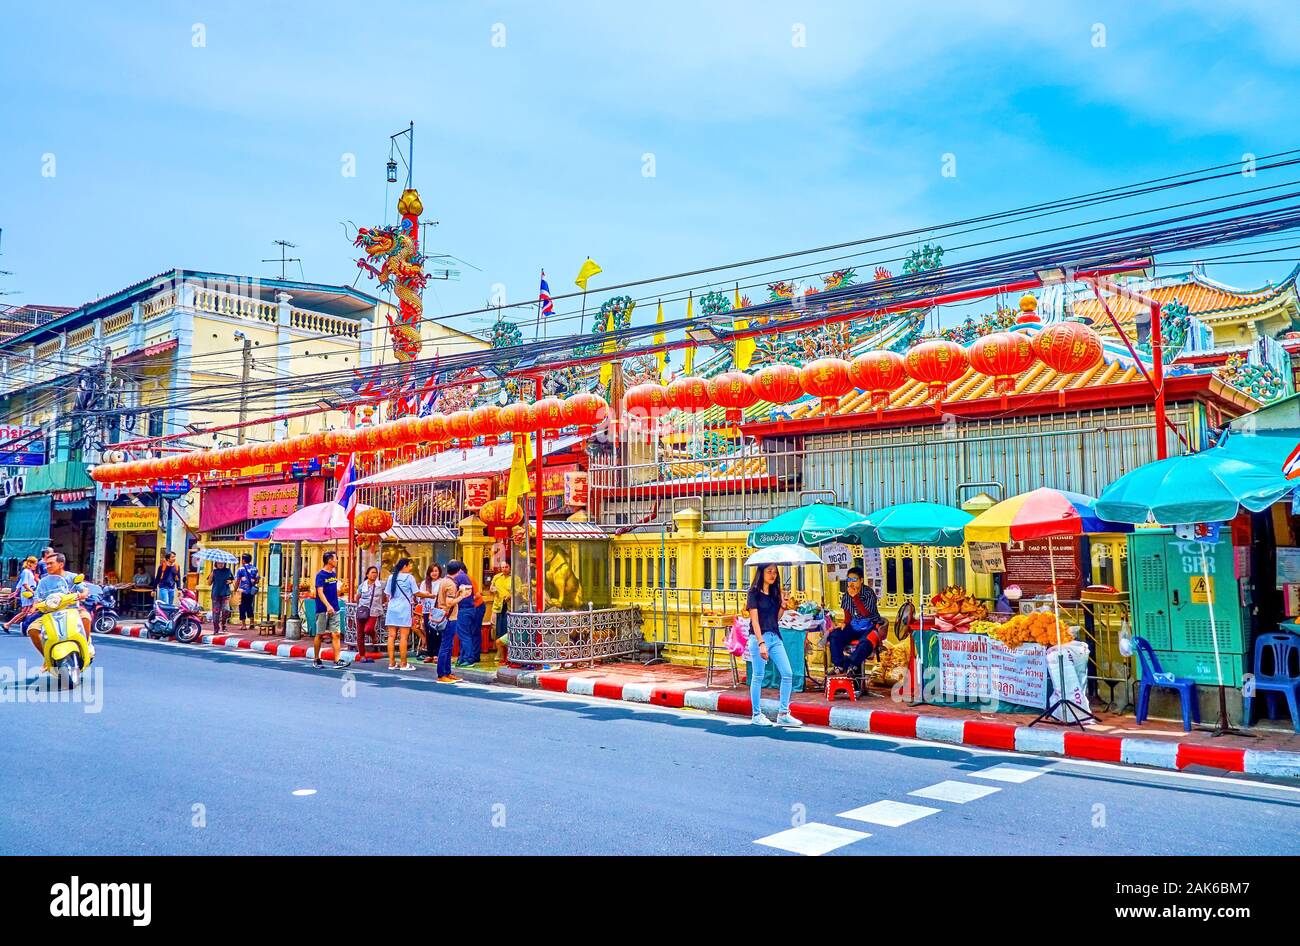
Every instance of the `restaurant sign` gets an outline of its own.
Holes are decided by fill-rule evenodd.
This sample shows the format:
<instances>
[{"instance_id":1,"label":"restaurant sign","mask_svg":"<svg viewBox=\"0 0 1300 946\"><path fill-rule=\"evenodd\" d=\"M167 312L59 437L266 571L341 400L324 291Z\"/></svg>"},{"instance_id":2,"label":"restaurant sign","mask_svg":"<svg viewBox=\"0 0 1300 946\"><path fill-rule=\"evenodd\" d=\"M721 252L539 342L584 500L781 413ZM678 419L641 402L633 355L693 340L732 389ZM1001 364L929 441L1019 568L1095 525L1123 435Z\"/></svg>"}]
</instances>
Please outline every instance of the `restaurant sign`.
<instances>
[{"instance_id":1,"label":"restaurant sign","mask_svg":"<svg viewBox=\"0 0 1300 946\"><path fill-rule=\"evenodd\" d=\"M248 491L247 519L265 519L284 518L294 513L297 509L299 488L296 483L251 487Z\"/></svg>"},{"instance_id":2,"label":"restaurant sign","mask_svg":"<svg viewBox=\"0 0 1300 946\"><path fill-rule=\"evenodd\" d=\"M489 478L471 478L465 480L465 509L472 511L477 511L493 498L493 480Z\"/></svg>"},{"instance_id":3,"label":"restaurant sign","mask_svg":"<svg viewBox=\"0 0 1300 946\"><path fill-rule=\"evenodd\" d=\"M571 471L564 474L564 504L571 507L584 507L588 506L589 491L588 476L586 472L580 471Z\"/></svg>"},{"instance_id":4,"label":"restaurant sign","mask_svg":"<svg viewBox=\"0 0 1300 946\"><path fill-rule=\"evenodd\" d=\"M146 533L159 531L159 509L154 507L122 506L109 508L108 530L115 532L137 532Z\"/></svg>"}]
</instances>

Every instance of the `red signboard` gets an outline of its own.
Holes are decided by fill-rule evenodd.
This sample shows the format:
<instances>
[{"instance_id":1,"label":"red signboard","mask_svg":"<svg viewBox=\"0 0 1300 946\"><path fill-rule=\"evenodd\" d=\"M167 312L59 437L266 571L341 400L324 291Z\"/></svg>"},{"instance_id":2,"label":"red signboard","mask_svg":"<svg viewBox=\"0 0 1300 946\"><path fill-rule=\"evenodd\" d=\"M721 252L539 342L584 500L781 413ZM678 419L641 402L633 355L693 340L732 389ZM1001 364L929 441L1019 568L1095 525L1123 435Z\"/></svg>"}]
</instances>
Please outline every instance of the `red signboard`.
<instances>
[{"instance_id":1,"label":"red signboard","mask_svg":"<svg viewBox=\"0 0 1300 946\"><path fill-rule=\"evenodd\" d=\"M586 472L578 471L564 473L564 504L573 507L584 507L588 505L588 477Z\"/></svg>"},{"instance_id":2,"label":"red signboard","mask_svg":"<svg viewBox=\"0 0 1300 946\"><path fill-rule=\"evenodd\" d=\"M249 487L248 496L247 519L270 519L287 517L296 511L298 502L298 485L295 483L266 486Z\"/></svg>"},{"instance_id":3,"label":"red signboard","mask_svg":"<svg viewBox=\"0 0 1300 946\"><path fill-rule=\"evenodd\" d=\"M479 509L493 498L493 480L489 478L473 478L465 480L465 508L472 511Z\"/></svg>"}]
</instances>

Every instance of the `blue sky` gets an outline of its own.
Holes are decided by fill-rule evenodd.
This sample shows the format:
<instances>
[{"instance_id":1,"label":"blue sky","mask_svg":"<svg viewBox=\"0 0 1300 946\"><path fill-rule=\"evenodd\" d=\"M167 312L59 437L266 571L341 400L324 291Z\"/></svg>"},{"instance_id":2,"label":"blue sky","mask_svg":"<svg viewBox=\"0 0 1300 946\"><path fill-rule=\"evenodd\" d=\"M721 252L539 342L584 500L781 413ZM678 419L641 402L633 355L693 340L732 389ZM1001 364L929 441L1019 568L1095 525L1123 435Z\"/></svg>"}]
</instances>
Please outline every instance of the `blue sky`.
<instances>
[{"instance_id":1,"label":"blue sky","mask_svg":"<svg viewBox=\"0 0 1300 946\"><path fill-rule=\"evenodd\" d=\"M594 305L612 283L917 227L1297 146L1294 104L1300 97L1300 18L1295 5L1260 3L709 3L235 3L4 4L0 18L0 267L4 301L75 305L172 266L271 276L274 238L292 240L308 280L350 284L357 274L341 222L381 223L398 193L383 182L389 134L416 122L415 180L436 230L429 245L467 260L460 282L430 284L426 315L478 307L501 285L510 301L535 299L540 266L563 293L588 253L606 269L592 284ZM1292 265L1211 267L1211 275L1244 286L1283 276ZM943 154L956 156L956 177L941 175ZM347 154L356 155L356 176L340 173ZM55 155L55 176L41 175L45 154ZM654 155L654 177L644 175L645 154ZM480 330L490 319L455 323Z\"/></svg>"}]
</instances>

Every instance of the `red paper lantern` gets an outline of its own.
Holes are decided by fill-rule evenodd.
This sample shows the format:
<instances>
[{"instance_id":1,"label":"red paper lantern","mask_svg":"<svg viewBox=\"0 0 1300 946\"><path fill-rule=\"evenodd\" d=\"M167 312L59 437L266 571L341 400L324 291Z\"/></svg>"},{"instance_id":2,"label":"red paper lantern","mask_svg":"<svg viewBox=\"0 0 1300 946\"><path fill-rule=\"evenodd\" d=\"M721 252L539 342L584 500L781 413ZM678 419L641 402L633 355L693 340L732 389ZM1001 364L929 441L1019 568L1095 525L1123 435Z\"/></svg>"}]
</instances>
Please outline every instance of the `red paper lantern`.
<instances>
[{"instance_id":1,"label":"red paper lantern","mask_svg":"<svg viewBox=\"0 0 1300 946\"><path fill-rule=\"evenodd\" d=\"M1076 322L1062 322L1045 327L1034 339L1034 347L1038 356L1047 366L1060 373L1076 373L1096 367L1103 359L1103 347L1101 339L1097 332L1087 325Z\"/></svg>"},{"instance_id":2,"label":"red paper lantern","mask_svg":"<svg viewBox=\"0 0 1300 946\"><path fill-rule=\"evenodd\" d=\"M703 378L688 376L681 376L668 383L666 390L666 399L669 406L683 412L696 412L703 411L711 405L711 401L707 381Z\"/></svg>"},{"instance_id":3,"label":"red paper lantern","mask_svg":"<svg viewBox=\"0 0 1300 946\"><path fill-rule=\"evenodd\" d=\"M773 364L763 368L753 375L752 384L759 399L772 404L787 404L799 400L805 393L801 383L799 370L792 365L784 364Z\"/></svg>"},{"instance_id":4,"label":"red paper lantern","mask_svg":"<svg viewBox=\"0 0 1300 946\"><path fill-rule=\"evenodd\" d=\"M631 417L643 423L656 422L670 411L667 388L658 383L642 383L629 388L624 395L624 411Z\"/></svg>"},{"instance_id":5,"label":"red paper lantern","mask_svg":"<svg viewBox=\"0 0 1300 946\"><path fill-rule=\"evenodd\" d=\"M382 449L381 436L381 431L379 427L372 425L358 428L355 449L364 453L373 453Z\"/></svg>"},{"instance_id":6,"label":"red paper lantern","mask_svg":"<svg viewBox=\"0 0 1300 946\"><path fill-rule=\"evenodd\" d=\"M888 402L890 395L906 382L907 376L903 357L897 352L878 350L865 353L854 358L850 364L850 379L856 387L871 394L871 407L880 409Z\"/></svg>"},{"instance_id":7,"label":"red paper lantern","mask_svg":"<svg viewBox=\"0 0 1300 946\"><path fill-rule=\"evenodd\" d=\"M473 418L471 412L467 410L457 410L446 416L448 431L450 436L459 441L462 447L467 446L472 440L474 436L473 425Z\"/></svg>"},{"instance_id":8,"label":"red paper lantern","mask_svg":"<svg viewBox=\"0 0 1300 946\"><path fill-rule=\"evenodd\" d=\"M334 430L325 433L324 438L325 449L331 454L342 455L350 453L354 448L354 439L353 432L349 430Z\"/></svg>"},{"instance_id":9,"label":"red paper lantern","mask_svg":"<svg viewBox=\"0 0 1300 946\"><path fill-rule=\"evenodd\" d=\"M421 439L422 419L416 416L405 416L395 422L399 446L409 446L418 443Z\"/></svg>"},{"instance_id":10,"label":"red paper lantern","mask_svg":"<svg viewBox=\"0 0 1300 946\"><path fill-rule=\"evenodd\" d=\"M834 412L838 408L839 398L853 390L853 383L850 377L850 366L847 361L837 358L821 358L806 364L800 372L800 383L806 393L820 398L820 410L824 413Z\"/></svg>"},{"instance_id":11,"label":"red paper lantern","mask_svg":"<svg viewBox=\"0 0 1300 946\"><path fill-rule=\"evenodd\" d=\"M563 402L557 397L545 397L533 403L532 407L536 417L536 422L542 430L552 434L565 424Z\"/></svg>"},{"instance_id":12,"label":"red paper lantern","mask_svg":"<svg viewBox=\"0 0 1300 946\"><path fill-rule=\"evenodd\" d=\"M440 445L446 443L449 437L446 419L441 415L434 414L422 418L420 431L423 439L432 444Z\"/></svg>"},{"instance_id":13,"label":"red paper lantern","mask_svg":"<svg viewBox=\"0 0 1300 946\"><path fill-rule=\"evenodd\" d=\"M994 378L994 392L1005 396L1014 390L1018 376L1030 367L1035 359L1034 346L1024 333L999 332L977 338L967 349L970 366L980 373Z\"/></svg>"},{"instance_id":14,"label":"red paper lantern","mask_svg":"<svg viewBox=\"0 0 1300 946\"><path fill-rule=\"evenodd\" d=\"M473 410L471 414L472 420L471 426L475 435L493 440L506 431L500 419L500 409L494 405L484 405Z\"/></svg>"},{"instance_id":15,"label":"red paper lantern","mask_svg":"<svg viewBox=\"0 0 1300 946\"><path fill-rule=\"evenodd\" d=\"M591 434L596 426L604 421L608 415L608 405L601 397L589 392L578 392L565 399L563 403L563 418L566 425L577 426L579 435L586 436Z\"/></svg>"},{"instance_id":16,"label":"red paper lantern","mask_svg":"<svg viewBox=\"0 0 1300 946\"><path fill-rule=\"evenodd\" d=\"M538 430L538 420L532 405L521 402L513 402L500 409L499 414L505 430L513 435L526 435Z\"/></svg>"},{"instance_id":17,"label":"red paper lantern","mask_svg":"<svg viewBox=\"0 0 1300 946\"><path fill-rule=\"evenodd\" d=\"M948 386L963 376L969 365L965 350L955 343L947 340L935 340L923 343L909 350L905 358L905 370L912 379L927 385L930 398L942 398Z\"/></svg>"},{"instance_id":18,"label":"red paper lantern","mask_svg":"<svg viewBox=\"0 0 1300 946\"><path fill-rule=\"evenodd\" d=\"M507 500L504 496L487 501L478 511L478 516L494 537L503 538L508 536L511 528L522 523L523 519L523 512L521 507L517 502L512 514L507 512Z\"/></svg>"},{"instance_id":19,"label":"red paper lantern","mask_svg":"<svg viewBox=\"0 0 1300 946\"><path fill-rule=\"evenodd\" d=\"M382 424L375 428L379 449L389 449L397 447L401 441L401 433L396 423L391 422Z\"/></svg>"},{"instance_id":20,"label":"red paper lantern","mask_svg":"<svg viewBox=\"0 0 1300 946\"><path fill-rule=\"evenodd\" d=\"M757 402L758 396L753 387L752 380L749 375L736 371L729 371L709 379L708 387L711 400L716 404L725 408L725 416L728 421L737 422L743 418L743 410Z\"/></svg>"},{"instance_id":21,"label":"red paper lantern","mask_svg":"<svg viewBox=\"0 0 1300 946\"><path fill-rule=\"evenodd\" d=\"M380 508L373 507L357 511L354 517L354 527L356 532L365 535L382 535L392 528L394 521L392 514Z\"/></svg>"}]
</instances>

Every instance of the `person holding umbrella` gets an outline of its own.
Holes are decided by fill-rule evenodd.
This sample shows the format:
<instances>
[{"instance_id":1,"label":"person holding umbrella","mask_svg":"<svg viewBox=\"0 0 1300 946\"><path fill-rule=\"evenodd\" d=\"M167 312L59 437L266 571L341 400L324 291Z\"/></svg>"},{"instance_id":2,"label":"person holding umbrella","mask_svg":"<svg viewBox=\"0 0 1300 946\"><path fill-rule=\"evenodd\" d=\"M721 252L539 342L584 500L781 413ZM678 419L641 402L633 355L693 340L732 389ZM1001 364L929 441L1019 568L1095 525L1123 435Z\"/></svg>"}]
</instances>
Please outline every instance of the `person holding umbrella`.
<instances>
[{"instance_id":1,"label":"person holding umbrella","mask_svg":"<svg viewBox=\"0 0 1300 946\"><path fill-rule=\"evenodd\" d=\"M779 570L776 564L757 564L755 568L754 577L748 592L746 605L751 625L749 644L751 702L753 724L761 726L774 725L762 712L762 684L767 662L771 660L780 677L778 713L775 720L776 724L794 727L803 726L802 722L790 714L790 700L793 682L793 671L779 629L780 616L785 609Z\"/></svg>"},{"instance_id":2,"label":"person holding umbrella","mask_svg":"<svg viewBox=\"0 0 1300 946\"><path fill-rule=\"evenodd\" d=\"M231 596L231 584L233 580L233 574L228 564L223 560L214 562L210 575L210 582L214 633L222 633L226 627L229 601Z\"/></svg>"}]
</instances>

